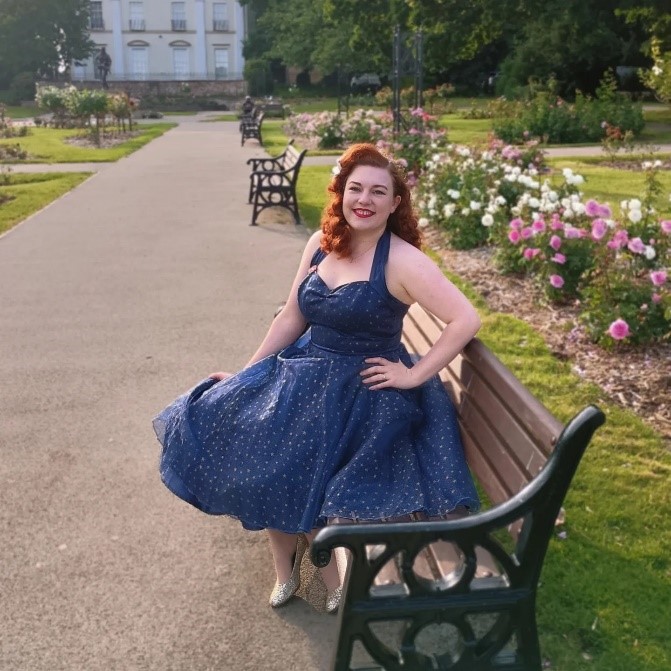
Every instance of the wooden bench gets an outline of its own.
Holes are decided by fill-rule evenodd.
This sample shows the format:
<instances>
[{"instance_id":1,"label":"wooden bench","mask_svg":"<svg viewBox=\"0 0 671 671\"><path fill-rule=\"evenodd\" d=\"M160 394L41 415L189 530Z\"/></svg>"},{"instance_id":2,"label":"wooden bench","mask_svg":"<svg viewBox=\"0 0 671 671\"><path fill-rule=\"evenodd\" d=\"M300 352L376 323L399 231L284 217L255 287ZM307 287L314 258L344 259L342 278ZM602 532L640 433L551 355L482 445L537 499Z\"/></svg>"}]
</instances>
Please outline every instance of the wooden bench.
<instances>
[{"instance_id":1,"label":"wooden bench","mask_svg":"<svg viewBox=\"0 0 671 671\"><path fill-rule=\"evenodd\" d=\"M454 671L541 671L541 660L535 616L536 593L543 562L566 492L594 431L606 420L596 406L586 407L564 427L479 340L474 339L440 376L455 402L469 466L493 507L476 514L429 521L415 514L412 521L332 525L320 531L312 546L313 563L325 567L335 548L347 548L347 566L339 615L339 637L332 670L383 669L387 671L419 671L439 669ZM404 321L403 340L411 354L424 355L440 334L443 324L415 304ZM364 650L368 653L362 667L356 661Z\"/></svg>"},{"instance_id":2,"label":"wooden bench","mask_svg":"<svg viewBox=\"0 0 671 671\"><path fill-rule=\"evenodd\" d=\"M240 121L241 143L242 147L247 139L256 139L261 146L263 144L262 135L262 125L264 117L264 113L262 112L256 116L243 116Z\"/></svg>"},{"instance_id":3,"label":"wooden bench","mask_svg":"<svg viewBox=\"0 0 671 671\"><path fill-rule=\"evenodd\" d=\"M292 212L296 225L300 223L296 191L296 186L301 165L307 150L298 151L293 145L292 139L283 153L278 156L262 159L254 158L246 161L251 167L249 196L248 201L253 204L253 212L251 225L255 225L260 212L269 207L284 207Z\"/></svg>"}]
</instances>

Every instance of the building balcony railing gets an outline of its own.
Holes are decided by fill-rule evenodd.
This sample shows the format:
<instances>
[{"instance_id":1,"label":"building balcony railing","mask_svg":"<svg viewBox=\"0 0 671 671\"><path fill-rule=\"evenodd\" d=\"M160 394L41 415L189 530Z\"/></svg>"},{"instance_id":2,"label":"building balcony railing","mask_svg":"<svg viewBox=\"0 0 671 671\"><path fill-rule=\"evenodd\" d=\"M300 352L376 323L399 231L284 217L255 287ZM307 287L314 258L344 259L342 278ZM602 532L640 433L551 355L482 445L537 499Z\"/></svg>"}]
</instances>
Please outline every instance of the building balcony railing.
<instances>
[{"instance_id":1,"label":"building balcony railing","mask_svg":"<svg viewBox=\"0 0 671 671\"><path fill-rule=\"evenodd\" d=\"M170 82L207 81L244 80L243 74L239 72L232 72L224 68L216 68L215 71L211 71L203 73L194 72L184 73L164 72L156 73L156 72L116 74L110 73L107 77L108 83L128 81L161 81ZM101 81L98 74L89 70L85 71L77 71L74 67L71 71L70 77L73 82Z\"/></svg>"},{"instance_id":2,"label":"building balcony railing","mask_svg":"<svg viewBox=\"0 0 671 671\"><path fill-rule=\"evenodd\" d=\"M129 27L130 31L146 31L145 23L145 19L129 19Z\"/></svg>"},{"instance_id":3,"label":"building balcony railing","mask_svg":"<svg viewBox=\"0 0 671 671\"><path fill-rule=\"evenodd\" d=\"M219 20L215 19L213 22L213 31L220 32L225 32L229 31L229 22L226 20Z\"/></svg>"},{"instance_id":4,"label":"building balcony railing","mask_svg":"<svg viewBox=\"0 0 671 671\"><path fill-rule=\"evenodd\" d=\"M172 31L176 32L187 31L187 23L185 19L172 19L171 23L172 27Z\"/></svg>"},{"instance_id":5,"label":"building balcony railing","mask_svg":"<svg viewBox=\"0 0 671 671\"><path fill-rule=\"evenodd\" d=\"M104 21L102 17L90 17L88 23L88 29L91 31L104 31L105 29Z\"/></svg>"}]
</instances>

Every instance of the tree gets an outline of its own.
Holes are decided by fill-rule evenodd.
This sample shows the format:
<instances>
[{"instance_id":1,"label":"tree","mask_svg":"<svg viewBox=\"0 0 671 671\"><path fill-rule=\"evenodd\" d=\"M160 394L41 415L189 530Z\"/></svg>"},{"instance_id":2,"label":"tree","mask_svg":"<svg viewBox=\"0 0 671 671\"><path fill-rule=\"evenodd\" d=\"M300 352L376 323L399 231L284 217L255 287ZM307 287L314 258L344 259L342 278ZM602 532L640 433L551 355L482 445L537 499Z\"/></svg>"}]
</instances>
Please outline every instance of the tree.
<instances>
[{"instance_id":1,"label":"tree","mask_svg":"<svg viewBox=\"0 0 671 671\"><path fill-rule=\"evenodd\" d=\"M635 5L619 11L628 23L642 26L646 32L648 39L643 45L643 50L652 60L652 67L648 70L643 70L640 74L642 82L655 92L656 96L662 101L671 103L671 12L669 7L668 0L638 0Z\"/></svg>"},{"instance_id":2,"label":"tree","mask_svg":"<svg viewBox=\"0 0 671 671\"><path fill-rule=\"evenodd\" d=\"M34 77L53 78L59 73L67 69L73 60L86 60L95 47L88 34L88 15L90 3L86 0L0 0L0 88L6 88L17 75L30 72Z\"/></svg>"}]
</instances>

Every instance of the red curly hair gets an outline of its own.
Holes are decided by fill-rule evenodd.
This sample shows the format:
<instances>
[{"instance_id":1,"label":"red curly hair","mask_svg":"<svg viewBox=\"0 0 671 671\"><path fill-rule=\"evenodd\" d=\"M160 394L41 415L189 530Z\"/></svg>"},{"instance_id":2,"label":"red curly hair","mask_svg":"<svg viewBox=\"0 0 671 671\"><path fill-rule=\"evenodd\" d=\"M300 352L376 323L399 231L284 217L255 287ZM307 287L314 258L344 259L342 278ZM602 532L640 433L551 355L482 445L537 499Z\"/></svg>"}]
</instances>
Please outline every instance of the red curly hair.
<instances>
[{"instance_id":1,"label":"red curly hair","mask_svg":"<svg viewBox=\"0 0 671 671\"><path fill-rule=\"evenodd\" d=\"M335 252L338 257L350 257L351 230L343 214L343 196L347 180L356 167L363 165L386 169L392 178L394 196L400 196L401 200L398 206L388 219L387 228L415 247L421 248L421 234L419 230L417 217L412 208L410 190L406 182L402 168L373 145L368 143L359 143L350 146L339 159L340 172L333 177L328 187L329 201L324 209L321 220L322 237L321 248L326 253Z\"/></svg>"}]
</instances>

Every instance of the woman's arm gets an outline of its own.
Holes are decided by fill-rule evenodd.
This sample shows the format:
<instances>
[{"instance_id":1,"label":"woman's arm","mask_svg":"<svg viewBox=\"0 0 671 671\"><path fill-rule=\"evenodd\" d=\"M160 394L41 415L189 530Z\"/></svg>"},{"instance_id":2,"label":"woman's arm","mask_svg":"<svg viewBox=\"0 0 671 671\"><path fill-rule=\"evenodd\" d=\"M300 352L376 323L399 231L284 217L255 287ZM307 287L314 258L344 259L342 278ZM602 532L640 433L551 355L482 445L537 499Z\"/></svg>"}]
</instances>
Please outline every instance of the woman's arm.
<instances>
[{"instance_id":1,"label":"woman's arm","mask_svg":"<svg viewBox=\"0 0 671 671\"><path fill-rule=\"evenodd\" d=\"M422 252L409 245L399 244L392 247L387 273L387 282L390 292L402 301L410 304L416 302L447 324L442 333L424 357L410 369L400 363L393 363L378 357L365 360L372 366L363 372L364 380L373 389L389 387L410 388L420 385L432 377L448 364L476 334L481 324L478 313L461 291L447 279L437 265Z\"/></svg>"},{"instance_id":2,"label":"woman's arm","mask_svg":"<svg viewBox=\"0 0 671 671\"><path fill-rule=\"evenodd\" d=\"M312 257L319 246L321 239L321 230L311 236L304 250L299 267L294 280L286 303L279 314L275 318L271 324L267 333L260 346L245 366L247 367L270 355L277 353L297 339L305 329L307 323L299 308L297 296L299 286L308 273ZM221 372L209 376L222 380L231 374Z\"/></svg>"}]
</instances>

